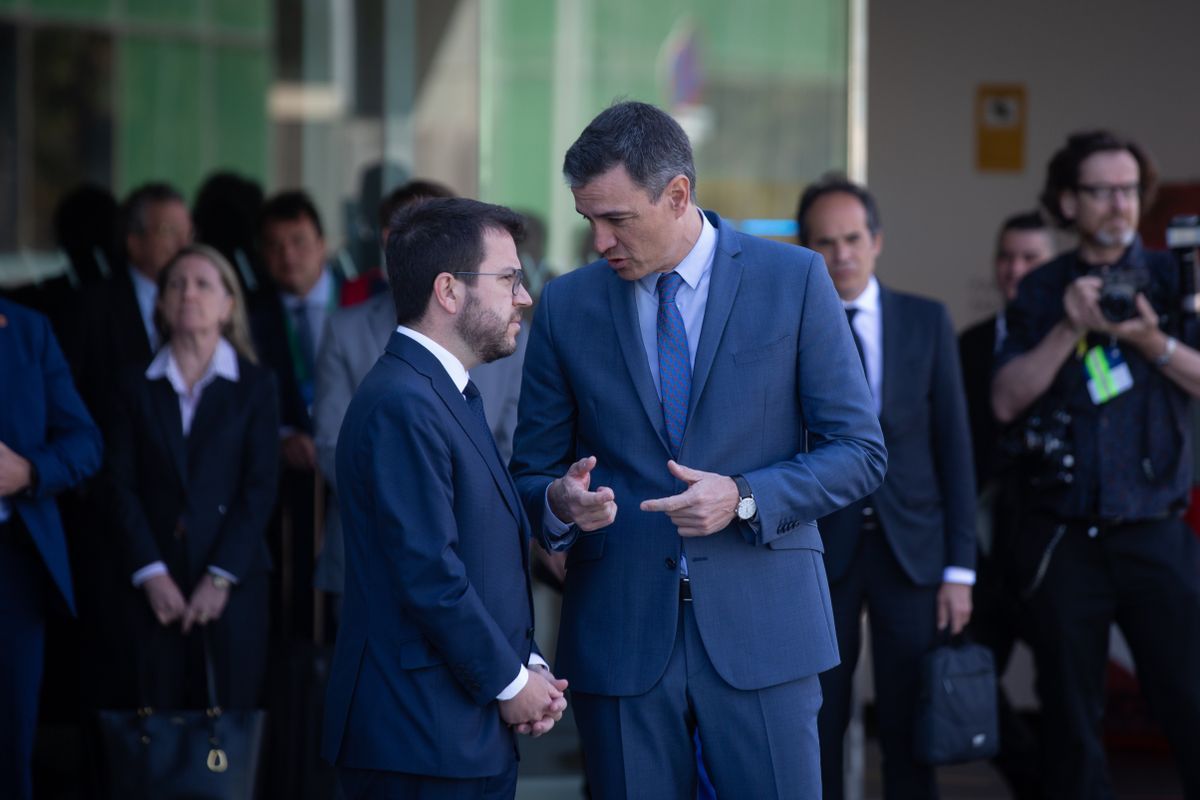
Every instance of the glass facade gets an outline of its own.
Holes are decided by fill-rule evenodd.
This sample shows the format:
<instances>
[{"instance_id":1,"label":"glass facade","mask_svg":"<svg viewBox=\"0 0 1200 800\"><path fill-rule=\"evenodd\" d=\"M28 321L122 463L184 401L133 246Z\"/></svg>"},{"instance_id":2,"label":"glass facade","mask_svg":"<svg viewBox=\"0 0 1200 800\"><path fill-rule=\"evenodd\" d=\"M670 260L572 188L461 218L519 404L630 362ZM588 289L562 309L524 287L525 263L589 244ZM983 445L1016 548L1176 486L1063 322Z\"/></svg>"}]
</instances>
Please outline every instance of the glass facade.
<instances>
[{"instance_id":1,"label":"glass facade","mask_svg":"<svg viewBox=\"0 0 1200 800\"><path fill-rule=\"evenodd\" d=\"M561 156L589 119L616 98L642 99L669 109L688 130L696 150L699 203L733 219L790 218L801 186L827 169L846 169L850 144L850 0L667 0L654 4L619 0L0 0L0 282L13 283L54 264L30 255L53 252L52 212L63 194L84 181L108 187L119 197L145 180L167 180L191 197L208 174L227 169L262 183L267 191L300 186L312 193L347 272L359 271L379 196L410 176L439 180L457 191L536 214L547 223L549 260L559 271L581 262L583 228L560 176Z\"/></svg>"}]
</instances>

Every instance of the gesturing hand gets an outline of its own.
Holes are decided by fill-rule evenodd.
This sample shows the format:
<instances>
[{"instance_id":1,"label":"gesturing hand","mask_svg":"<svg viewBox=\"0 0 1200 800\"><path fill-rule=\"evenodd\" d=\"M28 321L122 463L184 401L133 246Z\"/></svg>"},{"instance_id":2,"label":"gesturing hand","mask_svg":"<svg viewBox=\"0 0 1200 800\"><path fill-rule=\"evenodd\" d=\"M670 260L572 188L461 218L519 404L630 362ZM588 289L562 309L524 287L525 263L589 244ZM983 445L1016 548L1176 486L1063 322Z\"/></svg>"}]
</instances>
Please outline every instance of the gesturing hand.
<instances>
[{"instance_id":1,"label":"gesturing hand","mask_svg":"<svg viewBox=\"0 0 1200 800\"><path fill-rule=\"evenodd\" d=\"M179 619L184 615L187 609L187 604L180 590L170 575L165 573L152 576L145 581L142 586L152 610L161 625L166 626Z\"/></svg>"},{"instance_id":2,"label":"gesturing hand","mask_svg":"<svg viewBox=\"0 0 1200 800\"><path fill-rule=\"evenodd\" d=\"M664 498L644 500L640 506L641 510L651 512L665 512L677 527L679 535L687 537L706 536L724 529L733 518L740 496L736 484L731 477L692 469L669 459L667 466L672 475L688 484L688 488L682 493Z\"/></svg>"},{"instance_id":3,"label":"gesturing hand","mask_svg":"<svg viewBox=\"0 0 1200 800\"><path fill-rule=\"evenodd\" d=\"M547 490L551 512L564 523L577 525L582 531L594 531L609 525L614 521L617 511L613 489L599 486L594 492L590 490L591 473L597 462L595 456L590 456L572 464L564 476L552 482Z\"/></svg>"}]
</instances>

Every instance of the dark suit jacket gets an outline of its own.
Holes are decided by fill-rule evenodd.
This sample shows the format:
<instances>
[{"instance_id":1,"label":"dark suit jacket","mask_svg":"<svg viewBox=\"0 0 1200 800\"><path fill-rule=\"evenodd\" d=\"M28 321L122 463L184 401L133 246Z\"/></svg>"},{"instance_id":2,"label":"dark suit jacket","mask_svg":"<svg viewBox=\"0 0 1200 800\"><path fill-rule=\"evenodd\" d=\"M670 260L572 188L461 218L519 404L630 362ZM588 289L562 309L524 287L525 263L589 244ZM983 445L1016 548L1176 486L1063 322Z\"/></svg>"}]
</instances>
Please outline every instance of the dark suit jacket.
<instances>
[{"instance_id":1,"label":"dark suit jacket","mask_svg":"<svg viewBox=\"0 0 1200 800\"><path fill-rule=\"evenodd\" d=\"M878 485L887 462L882 437L853 341L823 259L813 251L740 234L714 214L708 216L718 232L707 303L693 371L689 410L677 461L694 469L746 476L758 503L758 531L735 521L719 533L683 541L667 514L639 511L639 502L684 491L666 468L671 455L661 407L638 326L633 283L623 280L602 260L549 282L538 304L528 345L512 468L535 529L541 530L546 486L580 457L598 457L590 485L612 487L619 509L612 526L570 540L557 667L578 692L625 696L647 692L663 673L675 645L680 613L678 558L686 547L696 623L714 668L731 686L750 691L816 674L838 663L838 655L820 539L814 520L870 492Z\"/></svg>"},{"instance_id":2,"label":"dark suit jacket","mask_svg":"<svg viewBox=\"0 0 1200 800\"><path fill-rule=\"evenodd\" d=\"M531 654L533 629L528 563L529 528L512 483L481 420L473 414L440 363L423 346L397 332L351 401L337 446L337 472L346 547L345 603L329 684L322 751L325 758L341 766L457 778L497 775L515 759L513 735L501 719L495 697L514 679Z\"/></svg>"},{"instance_id":3,"label":"dark suit jacket","mask_svg":"<svg viewBox=\"0 0 1200 800\"><path fill-rule=\"evenodd\" d=\"M126 371L117 388L118 409L106 431L109 447L108 468L115 528L119 532L123 553L122 568L128 576L150 563L162 559L186 596L211 564L245 581L271 568L263 533L274 502L278 470L278 427L274 379L268 371L239 357L239 380L235 383L218 377L203 391L188 438L183 437L178 397L166 379L149 380L141 369Z\"/></svg>"},{"instance_id":4,"label":"dark suit jacket","mask_svg":"<svg viewBox=\"0 0 1200 800\"><path fill-rule=\"evenodd\" d=\"M89 286L79 300L77 312L64 321L63 345L85 404L103 426L110 412L107 406L113 401L112 391L115 378L127 368L147 366L153 354L138 305L132 279L126 270L109 280Z\"/></svg>"},{"instance_id":5,"label":"dark suit jacket","mask_svg":"<svg viewBox=\"0 0 1200 800\"><path fill-rule=\"evenodd\" d=\"M971 327L961 334L958 341L973 450L977 487L981 488L994 478L998 469L997 448L999 428L992 411L990 399L996 340L996 316L993 315Z\"/></svg>"},{"instance_id":6,"label":"dark suit jacket","mask_svg":"<svg viewBox=\"0 0 1200 800\"><path fill-rule=\"evenodd\" d=\"M38 477L33 490L5 498L28 530L64 604L73 614L75 607L65 537L53 496L80 483L99 468L101 461L101 437L75 389L71 375L48 322L42 315L0 298L0 434L0 441L30 462Z\"/></svg>"},{"instance_id":7,"label":"dark suit jacket","mask_svg":"<svg viewBox=\"0 0 1200 800\"><path fill-rule=\"evenodd\" d=\"M888 471L882 485L871 497L891 549L908 576L918 585L939 585L945 566L975 567L975 491L968 426L955 337L948 314L940 303L880 287L883 357L881 424L889 458ZM852 564L861 527L863 499L819 520L830 580L838 580Z\"/></svg>"},{"instance_id":8,"label":"dark suit jacket","mask_svg":"<svg viewBox=\"0 0 1200 800\"><path fill-rule=\"evenodd\" d=\"M273 286L268 285L251 300L249 317L255 346L264 366L268 367L275 375L278 387L279 416L281 425L311 434L313 429L308 407L301 393L287 334L288 324L284 308Z\"/></svg>"}]
</instances>

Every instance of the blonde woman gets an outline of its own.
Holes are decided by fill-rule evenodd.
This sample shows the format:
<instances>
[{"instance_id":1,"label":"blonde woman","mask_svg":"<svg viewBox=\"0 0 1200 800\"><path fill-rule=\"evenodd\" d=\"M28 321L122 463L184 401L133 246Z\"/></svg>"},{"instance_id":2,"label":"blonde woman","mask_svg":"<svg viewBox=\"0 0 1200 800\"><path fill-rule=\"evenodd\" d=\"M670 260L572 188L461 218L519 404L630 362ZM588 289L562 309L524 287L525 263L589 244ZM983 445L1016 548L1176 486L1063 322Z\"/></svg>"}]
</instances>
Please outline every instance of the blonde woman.
<instances>
[{"instance_id":1,"label":"blonde woman","mask_svg":"<svg viewBox=\"0 0 1200 800\"><path fill-rule=\"evenodd\" d=\"M164 343L148 367L120 377L108 444L115 519L123 552L122 568L128 576L127 622L134 634L132 674L137 684L131 703L165 708L203 707L206 701L200 627L208 627L220 706L250 709L258 704L266 656L269 557L263 533L275 499L278 460L276 387L271 373L258 365L249 337L242 292L230 264L216 251L201 244L183 248L160 273L156 320Z\"/></svg>"}]
</instances>

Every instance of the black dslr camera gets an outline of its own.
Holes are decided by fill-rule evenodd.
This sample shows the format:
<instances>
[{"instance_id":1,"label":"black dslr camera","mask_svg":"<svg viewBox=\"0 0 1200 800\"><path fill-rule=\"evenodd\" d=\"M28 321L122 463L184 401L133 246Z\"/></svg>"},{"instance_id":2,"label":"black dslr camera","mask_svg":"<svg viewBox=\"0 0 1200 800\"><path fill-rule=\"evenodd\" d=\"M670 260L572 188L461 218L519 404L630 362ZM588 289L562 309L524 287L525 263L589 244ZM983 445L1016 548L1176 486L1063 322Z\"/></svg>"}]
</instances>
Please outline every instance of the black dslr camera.
<instances>
[{"instance_id":1,"label":"black dslr camera","mask_svg":"<svg viewBox=\"0 0 1200 800\"><path fill-rule=\"evenodd\" d=\"M1149 297L1151 286L1148 274L1125 266L1112 268L1102 275L1102 282L1098 303L1100 309L1105 318L1112 323L1119 323L1139 316L1136 299L1139 293L1145 294Z\"/></svg>"}]
</instances>

